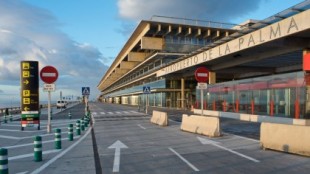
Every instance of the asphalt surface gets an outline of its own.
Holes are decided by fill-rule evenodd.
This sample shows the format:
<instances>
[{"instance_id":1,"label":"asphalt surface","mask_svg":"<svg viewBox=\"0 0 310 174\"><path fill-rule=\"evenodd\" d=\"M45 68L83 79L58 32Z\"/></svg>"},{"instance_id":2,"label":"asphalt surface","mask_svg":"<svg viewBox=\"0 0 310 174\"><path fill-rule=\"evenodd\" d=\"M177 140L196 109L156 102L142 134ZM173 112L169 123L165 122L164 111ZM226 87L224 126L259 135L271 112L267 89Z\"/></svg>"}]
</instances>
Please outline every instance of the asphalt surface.
<instances>
[{"instance_id":1,"label":"asphalt surface","mask_svg":"<svg viewBox=\"0 0 310 174\"><path fill-rule=\"evenodd\" d=\"M63 111L54 111L52 123L54 128L62 128L62 150L55 150L53 146L54 134L47 134L45 130L47 121L46 113L42 112L41 120L42 130L38 131L33 128L28 128L21 132L17 121L0 125L0 147L8 147L9 155L9 167L10 173L49 173L81 174L122 173L145 173L149 174L158 173L162 174L187 173L291 173L307 173L310 169L310 158L270 150L264 151L259 146L259 124L254 124L237 120L225 119L221 120L222 129L224 133L222 137L211 138L191 133L180 131L180 123L183 113L192 114L188 111L155 108L158 110L167 110L170 120L168 127L161 127L150 123L150 115L140 111L135 107L112 104L90 103L93 119L93 126L88 128L79 136L75 135L74 142L67 141L67 127L69 123L74 123L85 114L84 104L79 104ZM44 153L42 162L33 162L33 135L43 135L43 149ZM70 110L72 118L67 118ZM153 110L149 107L149 113Z\"/></svg>"}]
</instances>

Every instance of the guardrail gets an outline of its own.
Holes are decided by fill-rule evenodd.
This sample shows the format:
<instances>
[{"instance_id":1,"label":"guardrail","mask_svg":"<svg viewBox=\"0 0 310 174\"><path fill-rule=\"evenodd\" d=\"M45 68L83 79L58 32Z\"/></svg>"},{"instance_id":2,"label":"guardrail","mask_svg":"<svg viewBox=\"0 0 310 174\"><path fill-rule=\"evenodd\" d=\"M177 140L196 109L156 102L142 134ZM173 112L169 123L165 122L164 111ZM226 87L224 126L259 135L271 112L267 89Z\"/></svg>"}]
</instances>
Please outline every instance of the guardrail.
<instances>
[{"instance_id":1,"label":"guardrail","mask_svg":"<svg viewBox=\"0 0 310 174\"><path fill-rule=\"evenodd\" d=\"M11 107L7 108L0 108L0 116L2 116L6 113L7 116L10 112L11 113L13 114L20 113L20 107Z\"/></svg>"},{"instance_id":2,"label":"guardrail","mask_svg":"<svg viewBox=\"0 0 310 174\"><path fill-rule=\"evenodd\" d=\"M20 107L8 107L6 108L0 108L0 116L4 116L4 113L6 113L6 115L9 115L9 113L14 114L19 114L20 112ZM40 109L42 108L46 108L49 106L46 104L42 104L41 106L40 104ZM71 101L73 102L68 102L68 104L70 104L78 102L79 101ZM52 107L56 107L56 102L55 104L51 104Z\"/></svg>"},{"instance_id":3,"label":"guardrail","mask_svg":"<svg viewBox=\"0 0 310 174\"><path fill-rule=\"evenodd\" d=\"M14 114L19 114L20 112L20 107L8 107L6 108L0 108L0 116L4 116L4 114L9 115L9 113ZM40 108L47 108L47 104L43 104L45 105L40 105ZM56 104L52 104L52 106L56 106Z\"/></svg>"}]
</instances>

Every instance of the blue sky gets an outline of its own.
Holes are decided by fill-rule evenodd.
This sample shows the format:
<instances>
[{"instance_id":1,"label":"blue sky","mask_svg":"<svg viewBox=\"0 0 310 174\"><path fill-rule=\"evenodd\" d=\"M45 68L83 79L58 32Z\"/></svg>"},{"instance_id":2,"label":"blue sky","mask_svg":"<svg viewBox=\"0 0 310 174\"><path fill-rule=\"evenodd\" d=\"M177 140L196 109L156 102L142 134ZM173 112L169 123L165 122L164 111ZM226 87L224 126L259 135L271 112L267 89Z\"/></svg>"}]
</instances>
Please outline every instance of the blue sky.
<instances>
[{"instance_id":1,"label":"blue sky","mask_svg":"<svg viewBox=\"0 0 310 174\"><path fill-rule=\"evenodd\" d=\"M176 17L184 17L188 18L233 23L240 23L248 19L255 19L260 20L266 18L303 1L303 0L209 0L95 0L0 0L0 108L3 103L14 100L19 101L19 62L22 60L36 60L40 62L40 69L47 65L55 66L59 71L60 76L56 83L57 91L52 94L53 100L59 99L59 93L61 90L64 96L81 96L81 87L86 86L91 87L91 98L95 98L99 93L96 88L100 80L135 28L141 20L149 20L152 15L156 15ZM45 100L47 95L40 90L40 99Z\"/></svg>"}]
</instances>

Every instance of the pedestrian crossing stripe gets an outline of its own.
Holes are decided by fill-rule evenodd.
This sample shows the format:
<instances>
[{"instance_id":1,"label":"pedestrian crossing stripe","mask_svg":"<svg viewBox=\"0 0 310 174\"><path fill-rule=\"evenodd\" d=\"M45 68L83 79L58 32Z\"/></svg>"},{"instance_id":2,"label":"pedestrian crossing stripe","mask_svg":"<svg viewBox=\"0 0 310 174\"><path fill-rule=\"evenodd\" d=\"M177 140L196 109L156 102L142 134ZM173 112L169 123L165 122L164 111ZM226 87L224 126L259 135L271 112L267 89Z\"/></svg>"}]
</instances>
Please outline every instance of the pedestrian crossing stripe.
<instances>
[{"instance_id":1,"label":"pedestrian crossing stripe","mask_svg":"<svg viewBox=\"0 0 310 174\"><path fill-rule=\"evenodd\" d=\"M96 113L98 112L93 112L91 113L95 116L102 115L106 115L121 114L143 114L145 113L141 113L136 111L117 111L113 112L102 112Z\"/></svg>"}]
</instances>

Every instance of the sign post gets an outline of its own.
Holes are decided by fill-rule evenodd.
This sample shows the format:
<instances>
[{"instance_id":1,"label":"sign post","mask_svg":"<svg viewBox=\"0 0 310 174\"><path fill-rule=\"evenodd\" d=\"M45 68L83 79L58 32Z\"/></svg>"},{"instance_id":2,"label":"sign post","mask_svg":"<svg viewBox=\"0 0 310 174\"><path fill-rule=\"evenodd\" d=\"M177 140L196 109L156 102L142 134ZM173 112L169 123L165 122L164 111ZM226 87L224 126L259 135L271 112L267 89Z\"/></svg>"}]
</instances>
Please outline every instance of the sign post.
<instances>
[{"instance_id":1,"label":"sign post","mask_svg":"<svg viewBox=\"0 0 310 174\"><path fill-rule=\"evenodd\" d=\"M57 80L58 76L58 72L57 69L52 66L45 66L40 72L40 77L42 81L46 83L45 85L44 83L44 88L48 93L48 117L47 132L50 133L51 131L51 91L54 91L55 89L55 84L52 84Z\"/></svg>"},{"instance_id":2,"label":"sign post","mask_svg":"<svg viewBox=\"0 0 310 174\"><path fill-rule=\"evenodd\" d=\"M152 93L151 92L151 90L150 86L143 86L143 93L146 94L146 99L145 103L146 107L146 115L148 112L148 94Z\"/></svg>"},{"instance_id":3,"label":"sign post","mask_svg":"<svg viewBox=\"0 0 310 174\"><path fill-rule=\"evenodd\" d=\"M201 91L201 115L203 115L203 90L206 89L207 89L207 83L209 80L209 70L207 68L203 67L200 67L196 69L195 73L195 77L198 82L197 89L200 89Z\"/></svg>"},{"instance_id":4,"label":"sign post","mask_svg":"<svg viewBox=\"0 0 310 174\"><path fill-rule=\"evenodd\" d=\"M39 101L39 92L38 63L37 61L21 61L20 65L21 69L21 83L20 81L21 87L21 130L23 131L25 127L29 126L33 126L34 124L38 124L38 130L40 130L40 122Z\"/></svg>"},{"instance_id":5,"label":"sign post","mask_svg":"<svg viewBox=\"0 0 310 174\"><path fill-rule=\"evenodd\" d=\"M88 102L88 98L90 94L90 87L82 87L82 95L84 96L85 108L85 115L87 115L89 110Z\"/></svg>"}]
</instances>

